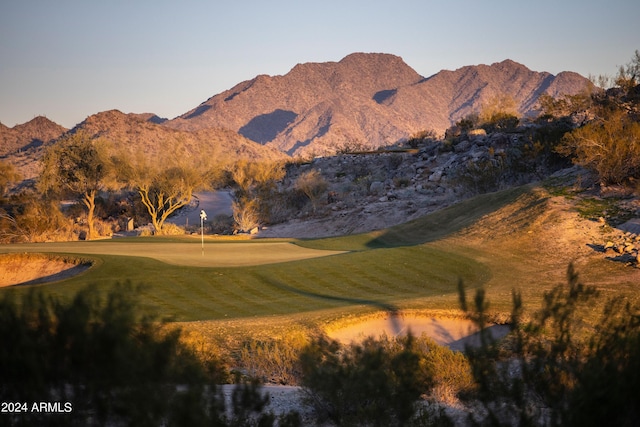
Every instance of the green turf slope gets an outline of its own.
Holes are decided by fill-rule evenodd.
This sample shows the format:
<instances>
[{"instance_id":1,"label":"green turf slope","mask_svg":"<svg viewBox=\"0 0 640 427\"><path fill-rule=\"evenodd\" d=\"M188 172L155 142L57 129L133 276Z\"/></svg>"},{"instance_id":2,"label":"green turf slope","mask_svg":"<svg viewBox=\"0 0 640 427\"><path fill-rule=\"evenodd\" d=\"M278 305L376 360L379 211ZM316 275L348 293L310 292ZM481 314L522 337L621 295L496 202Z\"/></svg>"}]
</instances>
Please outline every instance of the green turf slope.
<instances>
[{"instance_id":1,"label":"green turf slope","mask_svg":"<svg viewBox=\"0 0 640 427\"><path fill-rule=\"evenodd\" d=\"M366 308L392 310L423 307L438 308L455 305L458 280L462 279L468 287L480 286L490 279L491 271L483 264L462 253L427 244L464 228L483 215L508 203L526 190L517 189L478 197L408 223L380 232L337 238L300 241L300 245L308 248L349 252L314 258L270 264L239 267L199 267L171 264L139 255L115 255L107 248L115 243L103 242L104 254L93 248L89 257L95 260L95 266L83 274L63 281L38 286L56 295L70 297L87 284L95 284L105 289L117 282L129 281L143 286L142 296L144 304L153 308L160 316L178 321L239 318L294 314L330 309ZM154 243L160 242L171 250L173 245L184 245L184 240L149 240ZM251 251L256 243L233 243L246 246L246 256L251 258ZM26 292L30 287L14 287L0 292ZM192 242L193 248L198 250L200 242ZM76 242L78 248L85 242ZM82 253L77 247L73 252Z\"/></svg>"}]
</instances>

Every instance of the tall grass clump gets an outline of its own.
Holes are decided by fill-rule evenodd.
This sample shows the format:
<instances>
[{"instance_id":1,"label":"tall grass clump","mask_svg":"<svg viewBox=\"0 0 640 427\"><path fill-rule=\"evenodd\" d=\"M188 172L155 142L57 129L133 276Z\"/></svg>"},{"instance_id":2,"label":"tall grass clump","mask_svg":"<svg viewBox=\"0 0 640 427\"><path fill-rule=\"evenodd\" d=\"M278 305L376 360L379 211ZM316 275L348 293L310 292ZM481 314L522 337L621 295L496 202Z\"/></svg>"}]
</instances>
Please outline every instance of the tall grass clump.
<instances>
[{"instance_id":1,"label":"tall grass clump","mask_svg":"<svg viewBox=\"0 0 640 427\"><path fill-rule=\"evenodd\" d=\"M287 385L298 385L300 381L300 354L309 341L302 333L291 333L280 339L258 341L260 340L251 339L244 344L240 354L240 365L247 375L267 383Z\"/></svg>"}]
</instances>

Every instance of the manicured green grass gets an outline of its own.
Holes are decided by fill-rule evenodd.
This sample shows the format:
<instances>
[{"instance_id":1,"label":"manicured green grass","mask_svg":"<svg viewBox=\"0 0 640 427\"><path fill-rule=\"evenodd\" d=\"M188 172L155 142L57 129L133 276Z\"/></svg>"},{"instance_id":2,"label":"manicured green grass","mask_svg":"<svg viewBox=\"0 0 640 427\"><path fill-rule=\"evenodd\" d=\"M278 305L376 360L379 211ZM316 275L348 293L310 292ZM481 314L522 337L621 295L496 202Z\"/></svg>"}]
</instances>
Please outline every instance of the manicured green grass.
<instances>
[{"instance_id":1,"label":"manicured green grass","mask_svg":"<svg viewBox=\"0 0 640 427\"><path fill-rule=\"evenodd\" d=\"M543 196L534 194L530 185L467 200L416 220L383 231L334 238L299 240L263 240L239 242L206 242L205 251L232 247L245 260L243 266L233 267L203 262L200 239L170 238L151 238L94 242L77 242L55 247L57 253L71 252L95 261L94 267L80 275L60 282L0 289L0 293L11 292L23 293L36 286L60 297L70 298L85 285L94 284L105 290L115 283L126 281L142 286L142 302L162 317L178 321L261 318L280 315L317 319L320 312L347 313L368 310L434 309L457 310L457 285L461 279L469 290L485 285L493 307L504 313L510 310L512 289L523 289L528 302L539 301L544 290L564 281L564 272L569 262L559 253L541 263L536 257L540 249L534 235L527 233L525 224L544 210ZM515 223L517 229L508 228L509 234L487 244L468 244L462 231L493 212L514 202L524 218ZM251 266L251 258L266 247L295 254L296 248L339 251L320 257ZM612 279L628 273L618 271L622 268L604 260L583 267L589 284L589 278L601 279L604 270ZM623 284L605 278L605 290L630 292L634 290L633 277ZM54 246L10 246L0 247L0 253L22 251L41 252ZM179 265L162 262L174 252L192 264ZM264 247L264 242L283 244Z\"/></svg>"},{"instance_id":2,"label":"manicured green grass","mask_svg":"<svg viewBox=\"0 0 640 427\"><path fill-rule=\"evenodd\" d=\"M91 255L97 261L95 266L84 274L63 281L38 286L55 295L70 298L80 289L88 284L95 284L106 289L115 282L127 280L134 284L142 284L142 304L153 308L161 317L179 321L252 317L301 313L332 308L358 306L395 310L436 295L450 294L454 298L458 279L462 278L472 286L480 286L489 276L485 267L469 258L462 257L431 248L416 246L396 249L380 249L284 263L238 268L206 268L170 265L150 258L103 255ZM2 292L25 292L31 287L18 287L12 289L4 288Z\"/></svg>"},{"instance_id":3,"label":"manicured green grass","mask_svg":"<svg viewBox=\"0 0 640 427\"><path fill-rule=\"evenodd\" d=\"M456 306L458 281L462 279L469 288L480 286L489 280L491 273L488 268L471 257L424 244L465 227L484 214L510 201L524 190L515 191L483 196L472 202L464 202L418 220L380 232L335 238L299 241L298 245L305 248L350 252L316 258L271 264L239 267L199 267L169 264L158 260L172 251L184 251L189 245L181 238L149 238L126 241L81 242L56 247L58 251L70 250L76 254L88 249L97 264L84 274L64 281L39 286L54 294L69 298L88 283L106 288L120 280L143 285L142 296L144 304L153 308L160 316L178 321L239 318L297 314L329 309L358 310L363 308L393 310L410 307L451 308ZM246 249L246 257L251 260L252 252L262 241L232 243ZM160 243L163 247L161 257L147 253L159 259L143 257L144 249L157 253L157 249L149 249ZM191 241L191 249L199 258L200 242ZM26 287L3 291L26 292ZM205 250L209 251L215 243L207 243ZM39 250L41 245L28 250ZM112 255L122 251L123 256Z\"/></svg>"}]
</instances>

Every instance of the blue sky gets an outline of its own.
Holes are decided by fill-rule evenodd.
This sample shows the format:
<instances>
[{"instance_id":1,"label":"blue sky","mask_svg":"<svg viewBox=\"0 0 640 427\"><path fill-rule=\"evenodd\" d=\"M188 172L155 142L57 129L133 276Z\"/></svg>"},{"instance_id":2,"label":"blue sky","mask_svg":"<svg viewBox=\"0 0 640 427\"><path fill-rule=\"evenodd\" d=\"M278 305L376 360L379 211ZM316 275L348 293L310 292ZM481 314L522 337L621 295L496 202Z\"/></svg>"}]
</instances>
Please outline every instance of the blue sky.
<instances>
[{"instance_id":1,"label":"blue sky","mask_svg":"<svg viewBox=\"0 0 640 427\"><path fill-rule=\"evenodd\" d=\"M41 114L68 128L97 112L113 109L129 112L152 112L169 119L183 113L214 95L259 74L284 75L298 63L336 61L353 52L383 52L401 56L407 64L426 78L444 69L453 70L466 65L489 64L511 58L535 71L574 71L584 75L616 74L618 66L628 63L640 45L640 0L547 0L527 1L477 0L305 1L181 0L0 0L0 122L11 127Z\"/></svg>"}]
</instances>

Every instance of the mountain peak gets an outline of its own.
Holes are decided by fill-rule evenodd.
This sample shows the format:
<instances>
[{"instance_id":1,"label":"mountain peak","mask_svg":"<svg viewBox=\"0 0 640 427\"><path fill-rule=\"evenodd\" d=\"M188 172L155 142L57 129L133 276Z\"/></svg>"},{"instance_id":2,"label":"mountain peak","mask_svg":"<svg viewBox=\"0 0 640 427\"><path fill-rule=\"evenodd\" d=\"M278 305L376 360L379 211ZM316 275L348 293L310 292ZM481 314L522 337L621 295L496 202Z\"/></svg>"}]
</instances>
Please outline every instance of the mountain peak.
<instances>
[{"instance_id":1,"label":"mountain peak","mask_svg":"<svg viewBox=\"0 0 640 427\"><path fill-rule=\"evenodd\" d=\"M211 97L194 109L176 119L166 122L166 126L188 130L212 128L228 128L260 144L273 147L290 154L315 153L333 153L343 146L356 144L371 148L396 143L419 131L431 129L440 134L465 115L479 111L483 104L498 95L507 95L513 97L520 113L526 114L534 109L538 98L542 94L575 93L588 85L588 80L577 75L567 76L557 79L549 73L532 71L522 64L509 59L489 65L467 66L454 71L443 71L425 79L404 62L402 58L393 54L355 52L336 62L298 64L283 76L262 75L238 84L229 90Z\"/></svg>"},{"instance_id":2,"label":"mountain peak","mask_svg":"<svg viewBox=\"0 0 640 427\"><path fill-rule=\"evenodd\" d=\"M0 126L0 155L6 155L21 151L37 148L58 138L68 130L60 125L43 116L38 116L26 122L9 128L4 125Z\"/></svg>"}]
</instances>

